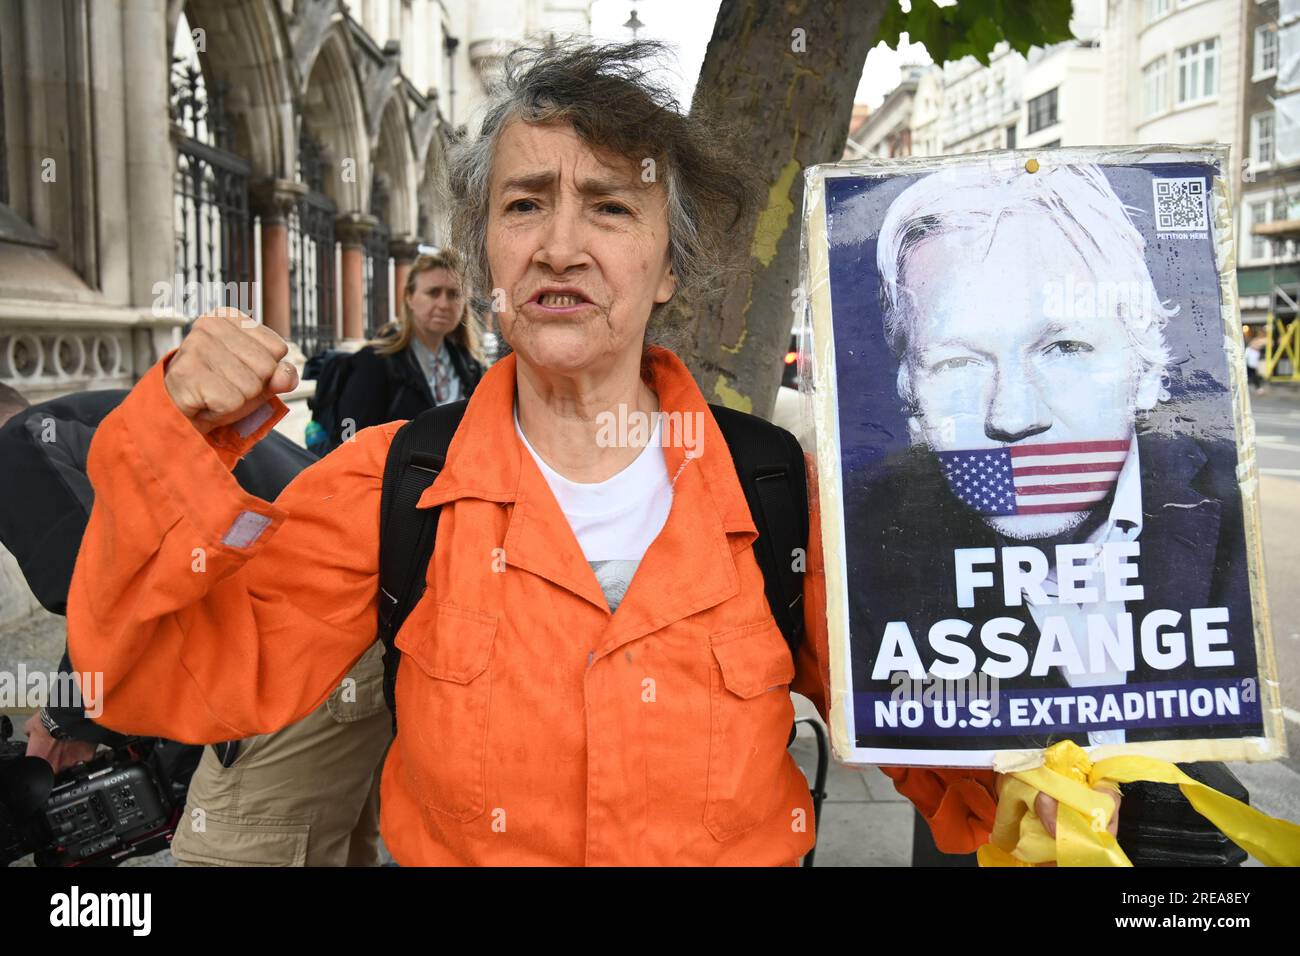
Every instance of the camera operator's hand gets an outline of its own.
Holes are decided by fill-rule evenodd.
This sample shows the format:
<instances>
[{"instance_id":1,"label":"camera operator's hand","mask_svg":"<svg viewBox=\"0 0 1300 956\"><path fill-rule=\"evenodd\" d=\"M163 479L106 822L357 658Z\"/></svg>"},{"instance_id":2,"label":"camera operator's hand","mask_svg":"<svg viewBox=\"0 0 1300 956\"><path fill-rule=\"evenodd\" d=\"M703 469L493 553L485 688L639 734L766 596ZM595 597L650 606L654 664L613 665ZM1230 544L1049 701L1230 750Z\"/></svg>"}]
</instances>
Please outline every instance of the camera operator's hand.
<instances>
[{"instance_id":1,"label":"camera operator's hand","mask_svg":"<svg viewBox=\"0 0 1300 956\"><path fill-rule=\"evenodd\" d=\"M35 714L28 719L24 726L27 737L27 746L26 755L40 757L49 763L56 774L67 768L91 759L95 754L97 747L94 743L76 740L59 740L52 737L41 722L39 714Z\"/></svg>"},{"instance_id":2,"label":"camera operator's hand","mask_svg":"<svg viewBox=\"0 0 1300 956\"><path fill-rule=\"evenodd\" d=\"M223 308L198 318L167 366L164 382L169 395L184 415L204 434L221 425L237 421L256 409L268 396L292 390L298 384L298 373L292 364L281 361L287 353L287 345L278 334L235 309Z\"/></svg>"}]
</instances>

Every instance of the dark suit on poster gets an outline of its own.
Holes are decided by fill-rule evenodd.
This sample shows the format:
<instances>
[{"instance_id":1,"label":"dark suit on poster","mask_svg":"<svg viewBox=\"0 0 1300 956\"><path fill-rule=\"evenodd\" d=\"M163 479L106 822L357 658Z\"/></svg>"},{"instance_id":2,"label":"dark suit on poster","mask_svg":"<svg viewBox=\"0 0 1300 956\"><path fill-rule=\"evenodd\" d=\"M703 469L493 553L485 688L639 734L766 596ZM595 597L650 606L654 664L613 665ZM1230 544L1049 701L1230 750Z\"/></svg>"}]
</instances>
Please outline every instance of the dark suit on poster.
<instances>
[{"instance_id":1,"label":"dark suit on poster","mask_svg":"<svg viewBox=\"0 0 1300 956\"><path fill-rule=\"evenodd\" d=\"M1016 640L1028 648L1031 660L1040 633L1028 608L1003 605L1000 566L994 566L994 587L976 589L974 608L958 608L952 549L1034 544L1002 539L978 515L954 498L933 454L915 447L885 464L882 476L867 488L859 506L846 514L854 689L891 692L895 686L885 681L871 683L871 669L887 622L905 621L928 672L934 658L926 639L931 624L945 618L960 618L976 625L971 638L964 641L975 650L978 669L988 655L978 640L978 625L999 615L1020 619L1027 625ZM1229 631L1236 662L1232 667L1194 668L1190 660L1174 670L1157 671L1144 664L1139 647L1126 684L1255 675L1255 648L1240 491L1235 478L1236 449L1230 442L1201 443L1189 437L1138 435L1143 516L1138 582L1144 586L1145 599L1126 603L1136 629L1148 611L1164 607L1182 614L1185 626L1190 608L1225 606L1229 609ZM1055 732L991 736L858 736L858 746L960 749L1038 749L1067 738L1086 745L1087 734ZM1234 724L1127 730L1129 743L1170 737L1205 738L1263 734L1259 726ZM1022 676L1001 681L1003 689L1058 689L1068 686L1056 670L1043 677ZM1097 506L1109 510L1111 497Z\"/></svg>"}]
</instances>

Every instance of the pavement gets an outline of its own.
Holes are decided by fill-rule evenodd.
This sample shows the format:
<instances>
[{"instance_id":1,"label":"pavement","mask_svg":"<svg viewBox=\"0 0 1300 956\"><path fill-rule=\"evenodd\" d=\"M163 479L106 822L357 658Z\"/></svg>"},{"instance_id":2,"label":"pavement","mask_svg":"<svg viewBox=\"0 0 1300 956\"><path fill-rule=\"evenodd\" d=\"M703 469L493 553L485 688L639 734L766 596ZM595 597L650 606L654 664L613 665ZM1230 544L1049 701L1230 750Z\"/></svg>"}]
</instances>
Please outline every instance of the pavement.
<instances>
[{"instance_id":1,"label":"pavement","mask_svg":"<svg viewBox=\"0 0 1300 956\"><path fill-rule=\"evenodd\" d=\"M856 769L842 765L831 758L814 861L820 867L847 866L911 866L914 812L910 802L896 791L890 778L877 768ZM803 727L790 750L810 781L814 778L817 755L815 739L807 727ZM821 723L811 702L799 695L793 695L797 718L811 717Z\"/></svg>"},{"instance_id":2,"label":"pavement","mask_svg":"<svg viewBox=\"0 0 1300 956\"><path fill-rule=\"evenodd\" d=\"M1274 644L1288 732L1289 755L1293 766L1300 764L1300 387L1274 385L1251 397L1255 423L1267 589Z\"/></svg>"}]
</instances>

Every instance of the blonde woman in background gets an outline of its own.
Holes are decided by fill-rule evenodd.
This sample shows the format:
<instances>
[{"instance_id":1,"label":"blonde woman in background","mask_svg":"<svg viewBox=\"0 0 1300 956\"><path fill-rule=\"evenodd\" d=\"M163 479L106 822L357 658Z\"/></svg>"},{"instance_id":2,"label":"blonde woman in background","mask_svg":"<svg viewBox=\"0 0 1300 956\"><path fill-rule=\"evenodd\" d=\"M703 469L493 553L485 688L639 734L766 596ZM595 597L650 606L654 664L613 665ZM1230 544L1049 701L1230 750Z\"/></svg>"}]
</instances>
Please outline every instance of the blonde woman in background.
<instances>
[{"instance_id":1,"label":"blonde woman in background","mask_svg":"<svg viewBox=\"0 0 1300 956\"><path fill-rule=\"evenodd\" d=\"M338 420L352 435L366 427L401 419L409 419L434 406L470 398L484 371L478 324L461 281L461 263L455 254L448 250L419 257L410 269L403 292L402 320L387 327L383 335L357 352L351 359L351 368L337 403ZM335 435L335 443L347 436Z\"/></svg>"}]
</instances>

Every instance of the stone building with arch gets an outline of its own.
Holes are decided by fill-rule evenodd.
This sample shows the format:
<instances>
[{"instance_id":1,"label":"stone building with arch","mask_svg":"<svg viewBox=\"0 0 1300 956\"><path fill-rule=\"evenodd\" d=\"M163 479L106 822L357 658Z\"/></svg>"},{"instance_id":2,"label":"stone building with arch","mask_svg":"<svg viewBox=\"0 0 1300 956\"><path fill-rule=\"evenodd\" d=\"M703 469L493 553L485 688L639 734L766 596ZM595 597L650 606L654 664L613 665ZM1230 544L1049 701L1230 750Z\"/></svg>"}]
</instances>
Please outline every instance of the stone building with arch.
<instances>
[{"instance_id":1,"label":"stone building with arch","mask_svg":"<svg viewBox=\"0 0 1300 956\"><path fill-rule=\"evenodd\" d=\"M239 305L295 344L297 362L326 347L355 347L395 316L407 270L421 247L446 243L447 212L439 185L449 146L472 123L510 48L554 36L591 34L589 0L0 0L0 381L36 402L80 389L128 387L182 338L188 322L215 304ZM10 558L0 549L0 627L30 610ZM301 443L312 381L293 393L282 431Z\"/></svg>"},{"instance_id":2,"label":"stone building with arch","mask_svg":"<svg viewBox=\"0 0 1300 956\"><path fill-rule=\"evenodd\" d=\"M308 355L322 348L359 343L394 316L407 268L421 246L445 243L447 218L439 185L449 144L466 126L498 73L502 54L521 42L591 32L588 0L0 0L0 379L34 401L82 388L127 386L181 337L187 320L216 303L244 306Z\"/></svg>"}]
</instances>

